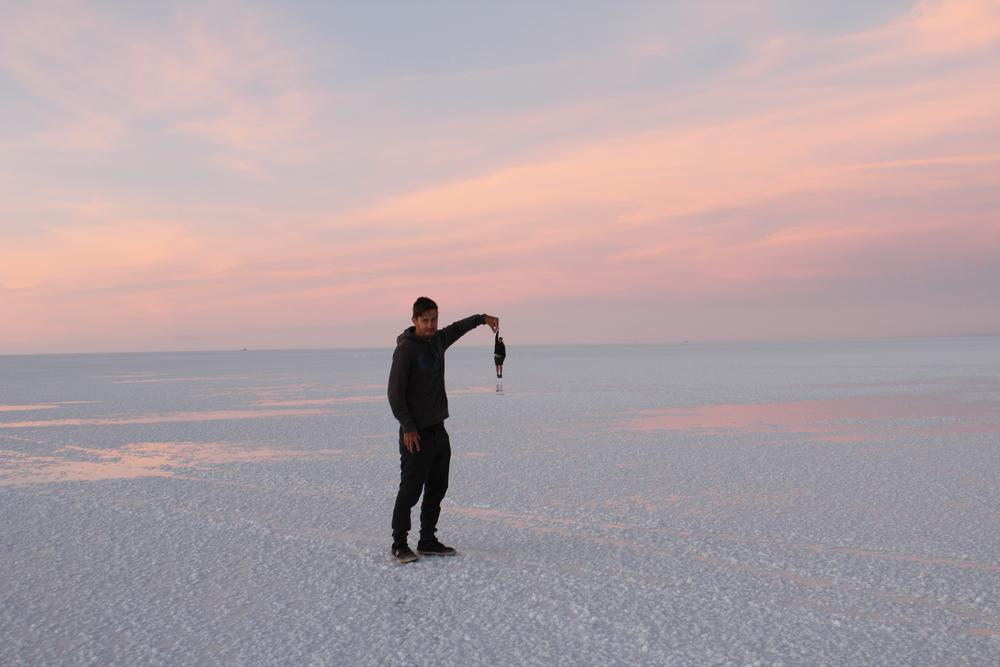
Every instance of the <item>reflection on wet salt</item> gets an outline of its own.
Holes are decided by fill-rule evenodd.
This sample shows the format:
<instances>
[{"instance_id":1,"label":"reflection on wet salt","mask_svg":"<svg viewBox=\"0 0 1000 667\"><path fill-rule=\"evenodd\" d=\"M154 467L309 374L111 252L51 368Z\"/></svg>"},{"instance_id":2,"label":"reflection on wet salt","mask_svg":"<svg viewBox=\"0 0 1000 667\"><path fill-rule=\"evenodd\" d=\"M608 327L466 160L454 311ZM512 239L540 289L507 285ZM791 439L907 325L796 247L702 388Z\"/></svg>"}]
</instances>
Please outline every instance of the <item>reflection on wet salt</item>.
<instances>
[{"instance_id":1,"label":"reflection on wet salt","mask_svg":"<svg viewBox=\"0 0 1000 667\"><path fill-rule=\"evenodd\" d=\"M888 553L867 549L828 546L816 544L805 547L817 554L823 552L844 554L856 556L908 562L925 565L940 565L953 567L961 569L973 569L991 572L1000 573L1000 564L969 561L965 561L954 558L909 554Z\"/></svg>"},{"instance_id":2,"label":"reflection on wet salt","mask_svg":"<svg viewBox=\"0 0 1000 667\"><path fill-rule=\"evenodd\" d=\"M320 385L314 382L287 384L239 387L235 387L217 391L209 391L199 394L203 396L248 397L262 399L272 399L285 398L296 395L302 392L314 389Z\"/></svg>"},{"instance_id":3,"label":"reflection on wet salt","mask_svg":"<svg viewBox=\"0 0 1000 667\"><path fill-rule=\"evenodd\" d=\"M0 450L0 485L20 486L67 481L91 481L148 477L176 477L179 469L203 469L224 464L245 463L293 459L325 459L345 454L344 450L329 449L305 451L272 449L227 443L148 442L130 444L115 450L91 449L69 446L55 452L64 455L36 456L13 451Z\"/></svg>"},{"instance_id":4,"label":"reflection on wet salt","mask_svg":"<svg viewBox=\"0 0 1000 667\"><path fill-rule=\"evenodd\" d=\"M323 405L352 404L367 404L388 402L385 393L374 394L310 398L288 399L284 400L264 399L255 401L254 405L266 407ZM449 396L491 393L495 390L491 387L483 386L476 386L449 390Z\"/></svg>"},{"instance_id":5,"label":"reflection on wet salt","mask_svg":"<svg viewBox=\"0 0 1000 667\"><path fill-rule=\"evenodd\" d=\"M1000 630L985 628L969 628L966 632L969 636L995 638L1000 638Z\"/></svg>"},{"instance_id":6,"label":"reflection on wet salt","mask_svg":"<svg viewBox=\"0 0 1000 667\"><path fill-rule=\"evenodd\" d=\"M96 401L60 401L58 402L39 404L7 405L0 405L0 412L10 412L29 411L57 409L62 406L68 405L89 404L99 403Z\"/></svg>"},{"instance_id":7,"label":"reflection on wet salt","mask_svg":"<svg viewBox=\"0 0 1000 667\"><path fill-rule=\"evenodd\" d=\"M206 392L198 395L210 397L234 397L256 399L255 405L294 405L325 404L338 402L353 402L339 399L349 397L328 397L316 395L325 392L334 392L350 394L354 392L371 392L377 390L384 391L385 385L368 383L360 384L324 385L314 382L296 382L287 384L261 385L242 387L236 387L224 390ZM368 402L368 400L384 400L384 393L359 395L357 402Z\"/></svg>"},{"instance_id":8,"label":"reflection on wet salt","mask_svg":"<svg viewBox=\"0 0 1000 667\"><path fill-rule=\"evenodd\" d=\"M101 459L100 455L97 460L73 460L55 456L34 456L16 452L0 450L0 486L17 486L65 481L89 481L157 476L164 477L173 475L161 467L169 464L169 460L162 457L121 454L112 462Z\"/></svg>"},{"instance_id":9,"label":"reflection on wet salt","mask_svg":"<svg viewBox=\"0 0 1000 667\"><path fill-rule=\"evenodd\" d=\"M228 375L224 374L200 376L166 375L151 373L141 374L118 374L96 375L95 379L110 380L112 384L152 384L194 382L243 381L250 380L283 383L274 387L285 387L294 386L286 383L300 382L305 376L297 374L293 375L281 374L245 375L246 374Z\"/></svg>"},{"instance_id":10,"label":"reflection on wet salt","mask_svg":"<svg viewBox=\"0 0 1000 667\"><path fill-rule=\"evenodd\" d=\"M1000 432L1000 402L979 399L966 399L961 392L908 395L881 395L775 403L707 405L635 411L618 425L618 430L643 431L670 430L696 430L713 434L723 434L734 431L761 433L793 432L810 434L824 441L851 442L893 434L940 435Z\"/></svg>"},{"instance_id":11,"label":"reflection on wet salt","mask_svg":"<svg viewBox=\"0 0 1000 667\"><path fill-rule=\"evenodd\" d=\"M185 376L177 377L163 376L159 377L155 376L118 376L120 379L112 379L112 384L148 384L171 383L196 382L205 382L239 380L249 380L258 379L253 376L222 376ZM104 376L110 378L115 376Z\"/></svg>"},{"instance_id":12,"label":"reflection on wet salt","mask_svg":"<svg viewBox=\"0 0 1000 667\"><path fill-rule=\"evenodd\" d=\"M351 396L320 398L313 399L281 400L263 400L255 401L254 405L274 407L283 406L318 405L350 404L383 402L388 399L382 395L376 396Z\"/></svg>"},{"instance_id":13,"label":"reflection on wet salt","mask_svg":"<svg viewBox=\"0 0 1000 667\"><path fill-rule=\"evenodd\" d=\"M945 387L976 388L980 389L984 388L991 389L1000 387L1000 379L991 377L951 377L921 378L887 381L824 383L812 385L817 388L840 389L889 389L938 386Z\"/></svg>"},{"instance_id":14,"label":"reflection on wet salt","mask_svg":"<svg viewBox=\"0 0 1000 667\"><path fill-rule=\"evenodd\" d=\"M496 390L494 386L490 385L484 385L482 386L477 386L455 389L449 389L448 392L449 396L454 395L469 395L476 394L495 393Z\"/></svg>"},{"instance_id":15,"label":"reflection on wet salt","mask_svg":"<svg viewBox=\"0 0 1000 667\"><path fill-rule=\"evenodd\" d=\"M297 389L316 386L316 383L302 383L303 375L173 375L158 375L149 373L136 375L100 375L94 376L103 380L110 380L112 384L172 384L188 382L245 382L249 381L266 382L278 382L282 384L261 387L236 387L220 393L224 394L263 391L293 391Z\"/></svg>"},{"instance_id":16,"label":"reflection on wet salt","mask_svg":"<svg viewBox=\"0 0 1000 667\"><path fill-rule=\"evenodd\" d=\"M636 494L617 496L593 503L596 507L633 514L638 510L647 514L652 514L690 517L713 516L717 517L727 513L763 508L776 509L793 509L813 494L808 489L787 489L761 490L749 492L734 492L721 489L692 489L687 493L667 493L640 495Z\"/></svg>"},{"instance_id":17,"label":"reflection on wet salt","mask_svg":"<svg viewBox=\"0 0 1000 667\"><path fill-rule=\"evenodd\" d=\"M0 422L0 429L31 428L69 426L96 425L101 426L135 424L150 424L215 421L297 416L312 416L334 414L330 410L312 409L276 409L272 410L226 410L153 414L115 417L75 418L13 422Z\"/></svg>"},{"instance_id":18,"label":"reflection on wet salt","mask_svg":"<svg viewBox=\"0 0 1000 667\"><path fill-rule=\"evenodd\" d=\"M241 388L232 389L232 393L244 393L262 398L272 398L293 396L303 392L316 390L321 384L314 382L298 382L296 383L286 383L278 385L271 385Z\"/></svg>"},{"instance_id":19,"label":"reflection on wet salt","mask_svg":"<svg viewBox=\"0 0 1000 667\"><path fill-rule=\"evenodd\" d=\"M305 383L275 385L268 387L262 387L248 388L262 394L266 393L288 395L294 392L311 391L334 392L345 394L351 394L359 392L385 391L385 385L368 383L356 384L323 384L315 382Z\"/></svg>"},{"instance_id":20,"label":"reflection on wet salt","mask_svg":"<svg viewBox=\"0 0 1000 667\"><path fill-rule=\"evenodd\" d=\"M25 442L35 444L40 444L44 445L46 442L32 438L27 438L13 435L5 434L0 434L0 439L9 440L19 442Z\"/></svg>"}]
</instances>

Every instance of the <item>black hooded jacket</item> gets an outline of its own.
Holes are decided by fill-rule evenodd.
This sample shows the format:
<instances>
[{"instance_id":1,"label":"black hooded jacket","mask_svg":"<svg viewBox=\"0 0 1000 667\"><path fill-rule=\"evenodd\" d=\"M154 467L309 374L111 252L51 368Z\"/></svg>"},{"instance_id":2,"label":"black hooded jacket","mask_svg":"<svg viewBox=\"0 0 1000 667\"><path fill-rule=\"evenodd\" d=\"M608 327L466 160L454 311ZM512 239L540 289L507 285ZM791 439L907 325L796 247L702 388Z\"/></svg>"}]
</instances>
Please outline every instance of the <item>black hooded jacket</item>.
<instances>
[{"instance_id":1,"label":"black hooded jacket","mask_svg":"<svg viewBox=\"0 0 1000 667\"><path fill-rule=\"evenodd\" d=\"M400 423L405 433L443 422L448 416L448 403L445 388L445 351L462 336L476 327L485 323L485 316L480 314L457 321L437 331L432 339L422 339L415 334L415 327L410 327L398 336L388 381L388 399L394 416Z\"/></svg>"},{"instance_id":2,"label":"black hooded jacket","mask_svg":"<svg viewBox=\"0 0 1000 667\"><path fill-rule=\"evenodd\" d=\"M506 348L505 344L499 338L499 331L495 335L495 340L494 355L500 357L505 358L506 354Z\"/></svg>"}]
</instances>

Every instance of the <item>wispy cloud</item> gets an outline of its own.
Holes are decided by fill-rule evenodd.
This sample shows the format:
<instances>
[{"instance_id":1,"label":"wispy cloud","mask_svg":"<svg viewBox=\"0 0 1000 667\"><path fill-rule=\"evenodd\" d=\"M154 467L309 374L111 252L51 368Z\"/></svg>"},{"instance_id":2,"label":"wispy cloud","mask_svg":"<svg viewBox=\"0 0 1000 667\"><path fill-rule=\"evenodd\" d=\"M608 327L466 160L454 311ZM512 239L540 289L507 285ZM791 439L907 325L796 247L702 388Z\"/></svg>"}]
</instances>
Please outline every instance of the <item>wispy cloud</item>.
<instances>
[{"instance_id":1,"label":"wispy cloud","mask_svg":"<svg viewBox=\"0 0 1000 667\"><path fill-rule=\"evenodd\" d=\"M284 159L279 149L296 138L320 104L320 94L306 82L297 53L275 38L273 23L277 18L239 4L216 4L205 7L178 5L166 15L142 22L107 13L82 2L23 4L11 10L0 29L0 65L47 107L47 117L35 136L43 145L71 152L115 149L151 130L168 139L171 134L212 145L218 160L242 169L255 170L270 161Z\"/></svg>"},{"instance_id":2,"label":"wispy cloud","mask_svg":"<svg viewBox=\"0 0 1000 667\"><path fill-rule=\"evenodd\" d=\"M916 51L935 52L974 52L996 45L1000 40L1000 4L995 0L923 0L911 15L889 28L890 33L898 34L901 40Z\"/></svg>"}]
</instances>

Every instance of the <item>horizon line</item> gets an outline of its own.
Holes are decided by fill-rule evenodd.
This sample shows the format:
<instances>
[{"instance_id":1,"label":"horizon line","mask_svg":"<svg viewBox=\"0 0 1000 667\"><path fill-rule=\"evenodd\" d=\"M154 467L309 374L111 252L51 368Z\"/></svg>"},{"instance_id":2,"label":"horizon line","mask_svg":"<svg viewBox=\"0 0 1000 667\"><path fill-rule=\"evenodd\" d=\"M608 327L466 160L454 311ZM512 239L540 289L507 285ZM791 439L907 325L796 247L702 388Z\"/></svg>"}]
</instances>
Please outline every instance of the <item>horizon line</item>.
<instances>
[{"instance_id":1,"label":"horizon line","mask_svg":"<svg viewBox=\"0 0 1000 667\"><path fill-rule=\"evenodd\" d=\"M693 339L662 341L538 343L517 344L522 348L592 347L645 347L695 345L718 346L755 344L766 345L795 345L841 343L865 343L951 339L1000 338L1000 332L993 333L943 334L936 335L884 336L842 338L701 340ZM394 345L375 346L309 347L251 347L184 349L161 349L110 351L0 352L0 357L90 356L106 355L111 356L166 354L203 354L257 352L302 352L392 350ZM466 344L461 347L476 347L489 348L490 344Z\"/></svg>"}]
</instances>

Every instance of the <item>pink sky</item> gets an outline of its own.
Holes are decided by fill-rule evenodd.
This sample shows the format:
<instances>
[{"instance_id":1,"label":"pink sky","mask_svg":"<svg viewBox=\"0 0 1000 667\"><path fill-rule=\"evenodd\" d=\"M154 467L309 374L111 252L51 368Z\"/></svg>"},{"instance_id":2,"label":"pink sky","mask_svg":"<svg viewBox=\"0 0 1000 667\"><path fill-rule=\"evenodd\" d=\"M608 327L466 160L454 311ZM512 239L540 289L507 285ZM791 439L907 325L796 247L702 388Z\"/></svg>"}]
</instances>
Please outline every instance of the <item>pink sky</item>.
<instances>
[{"instance_id":1,"label":"pink sky","mask_svg":"<svg viewBox=\"0 0 1000 667\"><path fill-rule=\"evenodd\" d=\"M772 1L744 17L724 3L685 8L599 4L568 17L552 6L526 22L499 8L417 10L404 4L334 9L305 4L178 3L170 9L115 11L113 4L64 2L15 7L0 27L0 306L0 353L285 347L391 346L416 295L435 297L447 322L477 311L500 315L507 341L519 343L636 342L1000 334L1000 1L943 0L930 2L876 2L860 11L819 3L807 10Z\"/></svg>"}]
</instances>

